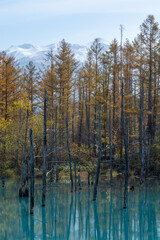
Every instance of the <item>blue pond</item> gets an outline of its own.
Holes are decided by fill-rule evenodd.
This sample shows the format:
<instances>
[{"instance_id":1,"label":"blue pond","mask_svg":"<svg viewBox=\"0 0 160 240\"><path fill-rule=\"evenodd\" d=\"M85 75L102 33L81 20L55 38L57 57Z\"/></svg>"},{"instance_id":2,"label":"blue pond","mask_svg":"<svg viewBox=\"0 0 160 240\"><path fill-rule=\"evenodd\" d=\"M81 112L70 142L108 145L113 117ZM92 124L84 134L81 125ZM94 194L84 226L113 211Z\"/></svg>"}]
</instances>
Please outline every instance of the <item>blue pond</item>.
<instances>
[{"instance_id":1,"label":"blue pond","mask_svg":"<svg viewBox=\"0 0 160 240\"><path fill-rule=\"evenodd\" d=\"M0 197L0 240L41 239L46 240L52 239L63 240L77 240L94 239L103 240L107 239L112 240L153 240L160 239L160 185L158 181L153 181L147 182L141 189L137 183L134 191L129 191L128 208L124 210L123 207L123 185L120 181L113 186L112 189L107 184L100 184L98 189L97 202L92 202L93 190L93 186L84 185L82 190L71 193L69 184L65 184L59 183L57 186L55 183L47 185L46 207L41 208L41 184L37 182L35 185L35 200L34 215L29 214L29 198L18 199L19 182L15 182L8 180L5 185L5 188L1 188Z\"/></svg>"}]
</instances>

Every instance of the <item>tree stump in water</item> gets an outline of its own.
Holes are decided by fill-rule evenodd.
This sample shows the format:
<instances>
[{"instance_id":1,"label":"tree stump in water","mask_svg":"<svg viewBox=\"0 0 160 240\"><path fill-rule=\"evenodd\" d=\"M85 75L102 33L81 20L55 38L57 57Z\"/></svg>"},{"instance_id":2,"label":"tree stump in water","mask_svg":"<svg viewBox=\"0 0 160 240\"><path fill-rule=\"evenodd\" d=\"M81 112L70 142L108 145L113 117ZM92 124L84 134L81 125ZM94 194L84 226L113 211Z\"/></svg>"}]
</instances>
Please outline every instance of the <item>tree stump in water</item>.
<instances>
[{"instance_id":1,"label":"tree stump in water","mask_svg":"<svg viewBox=\"0 0 160 240\"><path fill-rule=\"evenodd\" d=\"M82 189L82 185L80 177L80 174L78 174L78 180L79 190L81 190Z\"/></svg>"},{"instance_id":2,"label":"tree stump in water","mask_svg":"<svg viewBox=\"0 0 160 240\"><path fill-rule=\"evenodd\" d=\"M28 179L28 157L23 161L22 165L21 180L21 185L19 189L19 197L27 197L29 196L29 192Z\"/></svg>"},{"instance_id":3,"label":"tree stump in water","mask_svg":"<svg viewBox=\"0 0 160 240\"><path fill-rule=\"evenodd\" d=\"M25 183L20 187L19 192L19 197L28 197L29 195L29 188L27 183Z\"/></svg>"},{"instance_id":4,"label":"tree stump in water","mask_svg":"<svg viewBox=\"0 0 160 240\"><path fill-rule=\"evenodd\" d=\"M2 177L2 188L6 187L5 186L5 179L3 175Z\"/></svg>"}]
</instances>

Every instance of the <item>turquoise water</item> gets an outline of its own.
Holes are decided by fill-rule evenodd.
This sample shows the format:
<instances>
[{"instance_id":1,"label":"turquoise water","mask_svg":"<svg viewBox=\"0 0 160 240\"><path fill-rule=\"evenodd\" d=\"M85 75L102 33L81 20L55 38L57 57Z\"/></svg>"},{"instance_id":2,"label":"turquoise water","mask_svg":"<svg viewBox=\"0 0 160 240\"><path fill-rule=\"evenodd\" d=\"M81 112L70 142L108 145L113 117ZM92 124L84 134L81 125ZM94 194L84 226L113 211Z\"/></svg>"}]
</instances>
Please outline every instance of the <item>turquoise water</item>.
<instances>
[{"instance_id":1,"label":"turquoise water","mask_svg":"<svg viewBox=\"0 0 160 240\"><path fill-rule=\"evenodd\" d=\"M51 239L64 240L72 240L99 239L103 240L107 239L112 240L145 240L160 239L160 189L158 181L149 182L142 188L137 186L134 192L129 191L129 198L128 207L125 211L123 208L123 183L115 184L111 190L109 185L100 185L98 190L97 201L93 203L92 199L93 187L84 186L81 191L70 193L70 184L47 185L46 207L41 208L41 185L36 182L35 193L35 201L34 216L29 216L29 198L19 199L18 194L19 183L7 181L4 189L1 189L0 194L0 240L39 239L47 240Z\"/></svg>"}]
</instances>

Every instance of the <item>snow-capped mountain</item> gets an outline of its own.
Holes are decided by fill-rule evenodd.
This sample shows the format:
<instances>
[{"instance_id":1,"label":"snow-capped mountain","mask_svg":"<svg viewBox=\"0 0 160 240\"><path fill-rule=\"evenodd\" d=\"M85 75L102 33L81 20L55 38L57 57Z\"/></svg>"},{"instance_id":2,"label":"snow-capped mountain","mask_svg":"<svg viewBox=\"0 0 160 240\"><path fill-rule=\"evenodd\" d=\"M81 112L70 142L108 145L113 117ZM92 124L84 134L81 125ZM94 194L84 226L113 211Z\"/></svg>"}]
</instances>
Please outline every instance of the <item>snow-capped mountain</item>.
<instances>
[{"instance_id":1,"label":"snow-capped mountain","mask_svg":"<svg viewBox=\"0 0 160 240\"><path fill-rule=\"evenodd\" d=\"M27 65L29 61L33 61L36 66L39 67L40 67L43 62L45 64L46 53L47 54L52 48L53 54L56 54L58 49L58 44L52 44L45 46L39 46L25 43L25 44L17 46L12 46L5 50L5 51L8 55L9 56L14 56L16 60L18 60L20 66L23 66ZM75 55L75 57L78 61L83 62L85 61L87 53L88 48L90 47L92 43L84 45L74 44L70 44L70 46ZM109 50L108 49L108 45L106 44L100 39L101 45L102 43L103 51Z\"/></svg>"}]
</instances>

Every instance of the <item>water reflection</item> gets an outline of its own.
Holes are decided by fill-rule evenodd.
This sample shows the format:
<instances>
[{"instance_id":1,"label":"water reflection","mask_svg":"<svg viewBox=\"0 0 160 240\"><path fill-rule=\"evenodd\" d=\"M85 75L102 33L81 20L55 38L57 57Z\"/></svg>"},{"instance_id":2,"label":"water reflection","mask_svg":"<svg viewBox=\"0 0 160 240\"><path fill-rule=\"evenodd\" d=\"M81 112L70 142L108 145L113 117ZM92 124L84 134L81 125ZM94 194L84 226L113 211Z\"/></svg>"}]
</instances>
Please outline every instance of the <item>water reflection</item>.
<instances>
[{"instance_id":1,"label":"water reflection","mask_svg":"<svg viewBox=\"0 0 160 240\"><path fill-rule=\"evenodd\" d=\"M43 240L46 240L46 220L45 207L42 207L42 228L43 236Z\"/></svg>"},{"instance_id":2,"label":"water reflection","mask_svg":"<svg viewBox=\"0 0 160 240\"><path fill-rule=\"evenodd\" d=\"M20 216L21 214L21 221L23 233L26 238L26 240L29 236L29 198L25 197L26 198L19 198L20 208L21 212Z\"/></svg>"},{"instance_id":3,"label":"water reflection","mask_svg":"<svg viewBox=\"0 0 160 240\"><path fill-rule=\"evenodd\" d=\"M1 189L0 200L0 240L15 240L24 239L28 240L41 239L46 240L50 239L59 240L75 240L94 239L103 240L107 239L112 240L125 240L136 239L145 240L160 239L160 205L159 203L160 193L159 181L156 182L148 182L142 187L136 187L134 192L129 192L128 199L128 208L123 210L123 183L118 183L111 188L106 185L100 185L98 192L97 201L92 202L93 192L93 186L87 186L82 189L84 190L71 193L69 185L55 184L51 184L47 186L46 207L41 208L41 186L36 183L35 196L35 202L34 215L29 215L29 198L18 199L18 183L6 183L5 189Z\"/></svg>"},{"instance_id":4,"label":"water reflection","mask_svg":"<svg viewBox=\"0 0 160 240\"><path fill-rule=\"evenodd\" d=\"M30 240L34 240L34 215L30 215ZM27 237L26 239L28 239Z\"/></svg>"}]
</instances>

